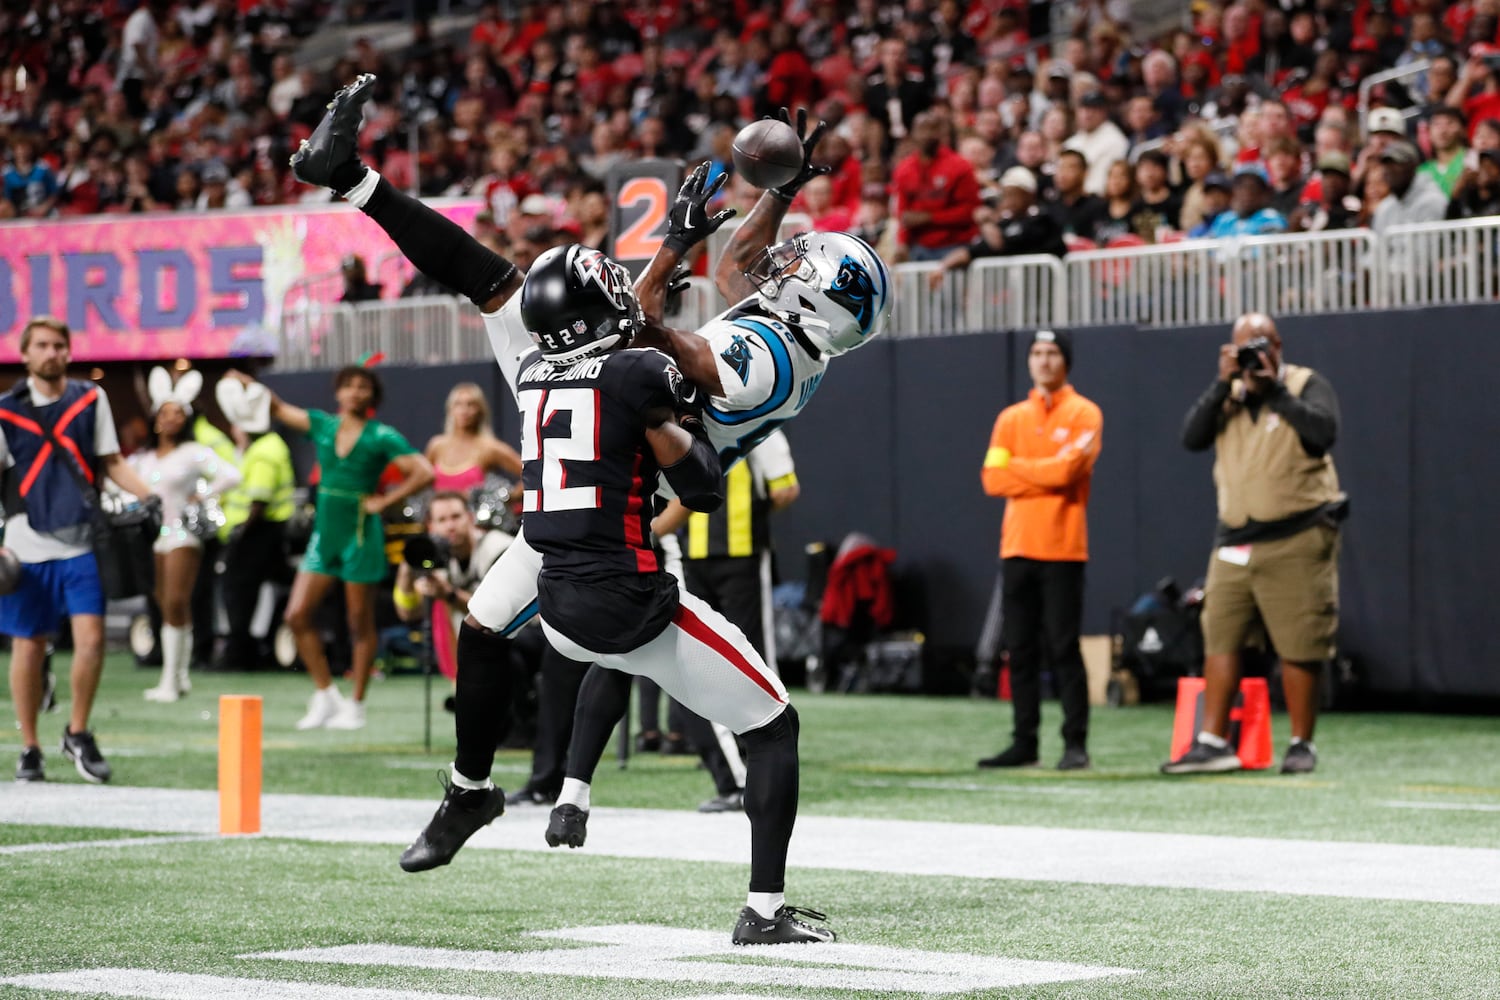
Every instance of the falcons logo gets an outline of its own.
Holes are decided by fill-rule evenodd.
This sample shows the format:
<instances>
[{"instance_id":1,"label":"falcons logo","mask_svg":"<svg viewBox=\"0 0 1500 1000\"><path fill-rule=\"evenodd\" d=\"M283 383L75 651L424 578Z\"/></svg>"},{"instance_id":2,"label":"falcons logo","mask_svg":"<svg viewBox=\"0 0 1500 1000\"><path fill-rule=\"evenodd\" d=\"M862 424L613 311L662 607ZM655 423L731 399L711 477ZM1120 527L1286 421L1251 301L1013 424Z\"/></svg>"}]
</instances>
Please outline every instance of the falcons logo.
<instances>
[{"instance_id":1,"label":"falcons logo","mask_svg":"<svg viewBox=\"0 0 1500 1000\"><path fill-rule=\"evenodd\" d=\"M599 251L591 248L580 248L574 264L575 271L583 283L594 283L617 309L626 310L629 306L626 275L622 268Z\"/></svg>"}]
</instances>

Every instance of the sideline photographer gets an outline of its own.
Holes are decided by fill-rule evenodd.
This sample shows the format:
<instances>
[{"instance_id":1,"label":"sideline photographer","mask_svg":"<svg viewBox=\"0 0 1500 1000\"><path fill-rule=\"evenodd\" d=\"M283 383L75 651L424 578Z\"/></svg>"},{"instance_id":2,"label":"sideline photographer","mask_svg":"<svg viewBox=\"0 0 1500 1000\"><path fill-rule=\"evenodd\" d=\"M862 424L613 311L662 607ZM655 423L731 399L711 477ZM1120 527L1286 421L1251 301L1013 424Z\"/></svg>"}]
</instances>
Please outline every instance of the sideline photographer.
<instances>
[{"instance_id":1,"label":"sideline photographer","mask_svg":"<svg viewBox=\"0 0 1500 1000\"><path fill-rule=\"evenodd\" d=\"M1204 727L1186 753L1161 767L1168 774L1235 771L1242 763L1226 738L1230 710L1240 680L1241 653L1257 621L1263 622L1282 661L1283 686L1293 734L1281 768L1283 773L1311 773L1317 762L1312 741L1318 703L1318 671L1334 656L1338 616L1338 526L1348 511L1329 452L1338 435L1339 409L1332 385L1313 369L1284 363L1275 323L1264 314L1250 313L1235 322L1231 343L1220 347L1217 379L1192 407L1183 425L1182 442L1191 452L1215 448L1214 479L1217 491L1218 523L1206 582L1202 621L1205 652Z\"/></svg>"},{"instance_id":2,"label":"sideline photographer","mask_svg":"<svg viewBox=\"0 0 1500 1000\"><path fill-rule=\"evenodd\" d=\"M424 597L433 601L435 653L443 673L451 679L456 675L454 641L473 593L484 575L514 539L502 531L480 531L466 497L457 491L435 491L426 507L426 535L407 540L408 559L399 566L392 599L401 620L412 624L421 620ZM446 623L438 621L437 612L445 612ZM411 562L421 563L421 569L414 568Z\"/></svg>"}]
</instances>

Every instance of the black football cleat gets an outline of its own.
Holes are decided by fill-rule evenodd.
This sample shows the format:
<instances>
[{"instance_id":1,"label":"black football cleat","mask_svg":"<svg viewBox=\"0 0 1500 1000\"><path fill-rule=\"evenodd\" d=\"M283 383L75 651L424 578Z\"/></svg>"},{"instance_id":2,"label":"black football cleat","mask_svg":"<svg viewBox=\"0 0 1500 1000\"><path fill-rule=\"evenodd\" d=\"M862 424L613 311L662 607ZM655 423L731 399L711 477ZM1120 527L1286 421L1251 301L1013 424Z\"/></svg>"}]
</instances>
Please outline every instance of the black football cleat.
<instances>
[{"instance_id":1,"label":"black football cleat","mask_svg":"<svg viewBox=\"0 0 1500 1000\"><path fill-rule=\"evenodd\" d=\"M574 849L582 847L586 841L588 812L572 804L563 804L554 808L551 812L545 838L548 845L555 848L565 844Z\"/></svg>"},{"instance_id":2,"label":"black football cleat","mask_svg":"<svg viewBox=\"0 0 1500 1000\"><path fill-rule=\"evenodd\" d=\"M302 141L290 162L294 176L304 183L330 188L342 194L353 188L364 175L364 169L358 158L357 149L358 135L363 123L363 106L371 97L376 78L373 74L362 74L351 83L337 91L324 116L309 138Z\"/></svg>"},{"instance_id":3,"label":"black football cleat","mask_svg":"<svg viewBox=\"0 0 1500 1000\"><path fill-rule=\"evenodd\" d=\"M804 917L821 922L827 919L826 915L816 911L783 905L777 912L775 918L768 920L750 907L743 908L732 936L732 944L736 946L795 943L800 944L824 943L836 941L836 934L831 928L815 926L800 919Z\"/></svg>"},{"instance_id":4,"label":"black football cleat","mask_svg":"<svg viewBox=\"0 0 1500 1000\"><path fill-rule=\"evenodd\" d=\"M21 751L16 772L16 782L40 782L45 780L44 761L41 749L36 746L28 746Z\"/></svg>"},{"instance_id":5,"label":"black football cleat","mask_svg":"<svg viewBox=\"0 0 1500 1000\"><path fill-rule=\"evenodd\" d=\"M99 750L93 734L87 730L73 731L65 725L61 747L63 755L74 763L79 775L89 782L99 784L108 782L112 776L112 769Z\"/></svg>"},{"instance_id":6,"label":"black football cleat","mask_svg":"<svg viewBox=\"0 0 1500 1000\"><path fill-rule=\"evenodd\" d=\"M454 785L442 774L441 779L445 789L445 796L431 820L414 842L400 857L400 867L407 872L419 872L447 865L472 835L504 813L506 797L503 790L496 785L486 789L466 790Z\"/></svg>"}]
</instances>

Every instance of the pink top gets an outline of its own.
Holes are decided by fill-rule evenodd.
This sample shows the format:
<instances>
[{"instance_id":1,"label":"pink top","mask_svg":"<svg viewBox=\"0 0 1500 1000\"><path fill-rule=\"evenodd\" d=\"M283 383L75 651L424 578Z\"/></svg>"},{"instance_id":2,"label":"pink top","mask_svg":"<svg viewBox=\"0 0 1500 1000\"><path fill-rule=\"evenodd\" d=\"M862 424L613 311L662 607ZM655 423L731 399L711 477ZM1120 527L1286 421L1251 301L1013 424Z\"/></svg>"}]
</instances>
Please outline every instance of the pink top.
<instances>
[{"instance_id":1,"label":"pink top","mask_svg":"<svg viewBox=\"0 0 1500 1000\"><path fill-rule=\"evenodd\" d=\"M440 491L454 491L466 494L472 489L482 486L485 479L485 470L477 464L454 473L448 473L439 468L435 468L434 489Z\"/></svg>"}]
</instances>

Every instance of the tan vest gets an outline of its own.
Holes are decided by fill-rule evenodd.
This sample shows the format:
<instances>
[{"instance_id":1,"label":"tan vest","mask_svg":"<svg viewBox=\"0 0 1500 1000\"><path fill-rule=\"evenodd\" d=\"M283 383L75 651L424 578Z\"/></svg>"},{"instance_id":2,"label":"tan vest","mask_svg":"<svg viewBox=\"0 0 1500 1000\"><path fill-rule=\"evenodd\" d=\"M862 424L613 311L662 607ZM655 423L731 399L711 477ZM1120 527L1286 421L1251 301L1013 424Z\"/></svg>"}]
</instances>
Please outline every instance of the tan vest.
<instances>
[{"instance_id":1,"label":"tan vest","mask_svg":"<svg viewBox=\"0 0 1500 1000\"><path fill-rule=\"evenodd\" d=\"M1225 403L1227 419L1217 435L1214 473L1220 522L1230 528L1243 527L1250 518L1262 523L1278 521L1337 500L1342 496L1331 455L1314 458L1307 454L1296 431L1269 407L1261 406L1257 420L1252 420L1247 409L1235 401L1243 389L1237 379L1231 389L1231 399ZM1313 371L1306 367L1286 365L1285 386L1294 397L1300 397Z\"/></svg>"}]
</instances>

